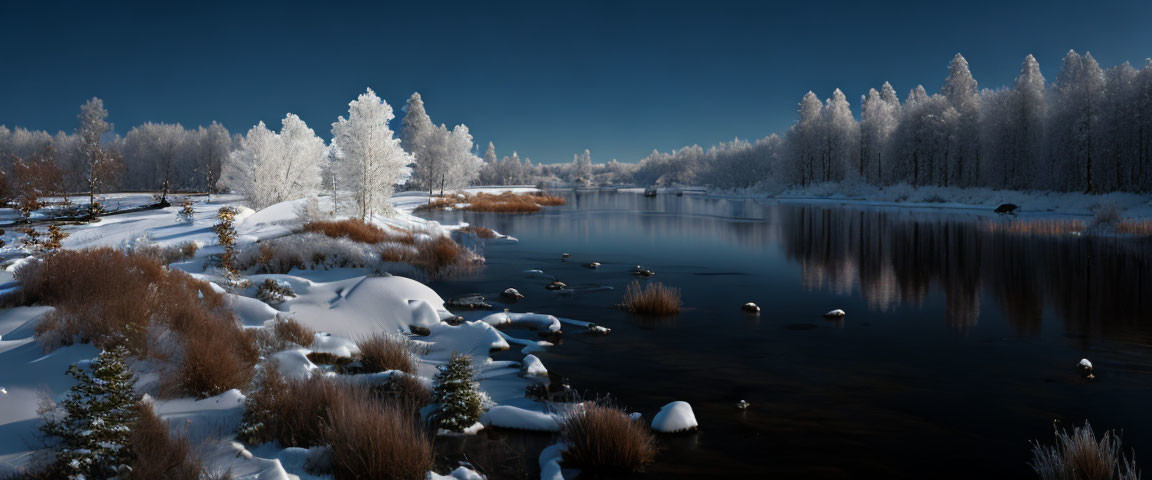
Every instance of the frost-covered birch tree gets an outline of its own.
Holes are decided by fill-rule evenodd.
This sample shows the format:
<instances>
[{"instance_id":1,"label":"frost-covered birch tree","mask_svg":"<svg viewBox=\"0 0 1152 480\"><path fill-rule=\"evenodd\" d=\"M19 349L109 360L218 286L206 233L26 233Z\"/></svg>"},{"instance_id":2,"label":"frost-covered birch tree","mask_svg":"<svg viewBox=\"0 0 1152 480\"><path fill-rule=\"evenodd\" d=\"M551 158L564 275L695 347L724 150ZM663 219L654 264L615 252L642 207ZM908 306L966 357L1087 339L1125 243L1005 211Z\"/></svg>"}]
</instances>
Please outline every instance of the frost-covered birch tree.
<instances>
[{"instance_id":1,"label":"frost-covered birch tree","mask_svg":"<svg viewBox=\"0 0 1152 480\"><path fill-rule=\"evenodd\" d=\"M94 219L101 209L95 198L97 192L113 184L114 178L119 173L121 156L116 152L101 147L101 137L111 130L111 125L107 122L108 112L104 107L101 99L94 97L84 104L78 117L80 123L75 133L81 138L81 148L84 160L80 166L80 173L89 194L89 202L88 215L90 219Z\"/></svg>"},{"instance_id":2,"label":"frost-covered birch tree","mask_svg":"<svg viewBox=\"0 0 1152 480\"><path fill-rule=\"evenodd\" d=\"M251 206L257 209L285 201L299 198L319 190L321 179L321 164L325 161L326 147L323 140L296 115L288 113L283 120L280 134L273 132L261 122L254 126L241 141L239 147L223 165L220 186L244 196Z\"/></svg>"},{"instance_id":3,"label":"frost-covered birch tree","mask_svg":"<svg viewBox=\"0 0 1152 480\"><path fill-rule=\"evenodd\" d=\"M389 125L394 115L391 107L377 96L370 88L349 104L349 118L340 117L332 126L333 142L343 154L341 184L354 196L360 218L368 220L373 214L386 212L388 208L387 201L391 196L397 183L402 179L405 167L413 161L412 156L405 152Z\"/></svg>"}]
</instances>

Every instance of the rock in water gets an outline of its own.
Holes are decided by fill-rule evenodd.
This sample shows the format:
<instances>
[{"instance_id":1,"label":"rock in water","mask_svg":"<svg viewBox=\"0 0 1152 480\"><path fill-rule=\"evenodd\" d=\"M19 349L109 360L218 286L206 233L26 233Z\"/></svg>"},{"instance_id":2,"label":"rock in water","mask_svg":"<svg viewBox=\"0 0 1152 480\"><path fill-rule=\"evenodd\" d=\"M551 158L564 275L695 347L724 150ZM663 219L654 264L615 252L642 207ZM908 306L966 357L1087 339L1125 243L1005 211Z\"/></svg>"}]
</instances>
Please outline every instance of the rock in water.
<instances>
[{"instance_id":1,"label":"rock in water","mask_svg":"<svg viewBox=\"0 0 1152 480\"><path fill-rule=\"evenodd\" d=\"M654 276L655 273L652 270L640 268L639 265L633 275L643 278L648 278Z\"/></svg>"},{"instance_id":2,"label":"rock in water","mask_svg":"<svg viewBox=\"0 0 1152 480\"><path fill-rule=\"evenodd\" d=\"M666 405L657 413L652 422L651 428L655 431L665 433L671 433L691 430L696 429L698 425L691 406L687 402L681 401L676 401Z\"/></svg>"},{"instance_id":3,"label":"rock in water","mask_svg":"<svg viewBox=\"0 0 1152 480\"><path fill-rule=\"evenodd\" d=\"M485 302L485 297L478 294L470 294L451 298L444 302L447 308L466 309L470 310L481 309L491 309L493 306Z\"/></svg>"},{"instance_id":4,"label":"rock in water","mask_svg":"<svg viewBox=\"0 0 1152 480\"><path fill-rule=\"evenodd\" d=\"M740 400L737 404L737 408L743 410L747 409L750 405L747 401L743 400Z\"/></svg>"},{"instance_id":5,"label":"rock in water","mask_svg":"<svg viewBox=\"0 0 1152 480\"><path fill-rule=\"evenodd\" d=\"M598 262L592 262L586 265L586 266L591 269L596 269L600 267L602 265Z\"/></svg>"},{"instance_id":6,"label":"rock in water","mask_svg":"<svg viewBox=\"0 0 1152 480\"><path fill-rule=\"evenodd\" d=\"M569 253L562 253L561 257L562 257L563 260L565 260L571 257L571 254Z\"/></svg>"},{"instance_id":7,"label":"rock in water","mask_svg":"<svg viewBox=\"0 0 1152 480\"><path fill-rule=\"evenodd\" d=\"M845 311L840 309L835 309L824 314L824 317L828 319L843 319L846 315Z\"/></svg>"},{"instance_id":8,"label":"rock in water","mask_svg":"<svg viewBox=\"0 0 1152 480\"><path fill-rule=\"evenodd\" d=\"M1083 358L1078 364L1078 368L1082 375L1089 379L1094 379L1093 364L1087 358Z\"/></svg>"},{"instance_id":9,"label":"rock in water","mask_svg":"<svg viewBox=\"0 0 1152 480\"><path fill-rule=\"evenodd\" d=\"M752 313L759 313L761 309L755 303L749 302L742 306L742 308L745 312Z\"/></svg>"},{"instance_id":10,"label":"rock in water","mask_svg":"<svg viewBox=\"0 0 1152 480\"><path fill-rule=\"evenodd\" d=\"M514 288L508 288L502 292L502 296L514 300L518 300L524 298L524 295Z\"/></svg>"},{"instance_id":11,"label":"rock in water","mask_svg":"<svg viewBox=\"0 0 1152 480\"><path fill-rule=\"evenodd\" d=\"M554 281L545 287L549 290L561 290L567 288L567 286L564 282L558 281Z\"/></svg>"},{"instance_id":12,"label":"rock in water","mask_svg":"<svg viewBox=\"0 0 1152 480\"><path fill-rule=\"evenodd\" d=\"M1006 204L1002 204L995 209L994 212L1000 214L1010 214L1015 215L1016 212L1020 207L1017 205L1009 203L1004 203Z\"/></svg>"}]
</instances>

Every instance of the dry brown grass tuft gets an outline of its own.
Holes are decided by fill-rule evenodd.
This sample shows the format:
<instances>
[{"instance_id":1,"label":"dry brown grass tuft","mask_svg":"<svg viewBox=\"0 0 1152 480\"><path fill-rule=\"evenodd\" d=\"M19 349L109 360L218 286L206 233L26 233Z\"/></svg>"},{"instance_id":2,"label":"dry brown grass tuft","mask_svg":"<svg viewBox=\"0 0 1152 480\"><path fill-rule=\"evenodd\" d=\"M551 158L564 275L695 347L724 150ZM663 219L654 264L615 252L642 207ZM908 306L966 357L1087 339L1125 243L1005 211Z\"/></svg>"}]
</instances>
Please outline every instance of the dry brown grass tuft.
<instances>
[{"instance_id":1,"label":"dry brown grass tuft","mask_svg":"<svg viewBox=\"0 0 1152 480\"><path fill-rule=\"evenodd\" d=\"M661 315L675 314L679 312L681 304L680 289L666 286L660 283L650 284L642 288L639 282L632 282L627 288L622 304L623 308L635 313Z\"/></svg>"},{"instance_id":2,"label":"dry brown grass tuft","mask_svg":"<svg viewBox=\"0 0 1152 480\"><path fill-rule=\"evenodd\" d=\"M382 400L396 405L408 410L414 414L418 414L419 410L432 402L432 390L414 375L407 374L403 375L393 375L385 382L372 388L374 395Z\"/></svg>"},{"instance_id":3,"label":"dry brown grass tuft","mask_svg":"<svg viewBox=\"0 0 1152 480\"><path fill-rule=\"evenodd\" d=\"M170 432L168 423L157 416L149 403L141 402L137 405L137 420L131 430L128 446L134 457L129 465L132 470L132 478L162 479L169 480L198 480L205 477L204 469L199 459L195 457L186 438L179 435L174 435Z\"/></svg>"},{"instance_id":4,"label":"dry brown grass tuft","mask_svg":"<svg viewBox=\"0 0 1152 480\"><path fill-rule=\"evenodd\" d=\"M464 209L470 211L486 212L509 213L532 213L540 210L540 206L531 195L519 195L509 192L499 194L492 194L480 193L468 198L468 204Z\"/></svg>"},{"instance_id":5,"label":"dry brown grass tuft","mask_svg":"<svg viewBox=\"0 0 1152 480\"><path fill-rule=\"evenodd\" d=\"M421 240L412 245L394 245L385 247L381 252L381 260L387 262L407 263L421 269L434 279L457 273L464 273L476 268L479 259L469 250L447 237L437 236L428 240Z\"/></svg>"},{"instance_id":6,"label":"dry brown grass tuft","mask_svg":"<svg viewBox=\"0 0 1152 480\"><path fill-rule=\"evenodd\" d=\"M303 226L304 231L318 233L335 238L345 238L362 243L375 244L386 242L412 243L412 234L392 234L379 227L364 222L358 219L349 219L351 220L309 222Z\"/></svg>"},{"instance_id":7,"label":"dry brown grass tuft","mask_svg":"<svg viewBox=\"0 0 1152 480\"><path fill-rule=\"evenodd\" d=\"M1121 441L1117 435L1111 431L1105 432L1101 438L1097 439L1089 423L1085 422L1084 427L1074 427L1071 431L1055 429L1056 443L1051 446L1033 442L1033 459L1031 466L1042 480L1139 480L1140 476L1133 459L1124 457Z\"/></svg>"},{"instance_id":8,"label":"dry brown grass tuft","mask_svg":"<svg viewBox=\"0 0 1152 480\"><path fill-rule=\"evenodd\" d=\"M332 453L332 472L336 480L367 479L423 480L433 466L434 451L431 437L423 428L415 416L402 407L382 402L362 401L349 397L341 397L332 402L327 411L330 422L327 431Z\"/></svg>"},{"instance_id":9,"label":"dry brown grass tuft","mask_svg":"<svg viewBox=\"0 0 1152 480\"><path fill-rule=\"evenodd\" d=\"M1141 236L1152 236L1152 220L1121 220L1115 224L1115 231L1118 233Z\"/></svg>"},{"instance_id":10,"label":"dry brown grass tuft","mask_svg":"<svg viewBox=\"0 0 1152 480\"><path fill-rule=\"evenodd\" d=\"M655 459L656 449L655 439L643 423L631 420L626 412L619 408L588 402L582 410L571 413L563 420L560 433L569 449L563 454L564 462L594 475L640 472Z\"/></svg>"},{"instance_id":11,"label":"dry brown grass tuft","mask_svg":"<svg viewBox=\"0 0 1152 480\"><path fill-rule=\"evenodd\" d=\"M141 358L153 354L164 360L174 360L177 373L168 377L172 380L162 389L165 394L208 396L246 385L257 356L251 337L244 333L224 303L224 298L207 284L179 271L169 271L151 256L129 254L110 248L59 251L19 270L15 275L24 285L24 301L54 306L56 310L37 325L36 336L48 350L77 341L90 342L103 349L122 343ZM157 352L150 348L147 333L152 326L175 333L180 352Z\"/></svg>"},{"instance_id":12,"label":"dry brown grass tuft","mask_svg":"<svg viewBox=\"0 0 1152 480\"><path fill-rule=\"evenodd\" d=\"M408 374L416 373L416 364L410 343L406 338L379 333L356 342L360 351L361 361L364 373L373 373L391 370L398 370Z\"/></svg>"},{"instance_id":13,"label":"dry brown grass tuft","mask_svg":"<svg viewBox=\"0 0 1152 480\"><path fill-rule=\"evenodd\" d=\"M324 431L328 419L327 410L330 405L343 399L370 402L366 389L318 375L306 380L286 380L277 372L275 362L264 365L264 372L256 383L254 390L249 394L244 415L244 424L248 427L240 433L244 441L253 444L260 444L275 440L282 447L310 447L327 443Z\"/></svg>"},{"instance_id":14,"label":"dry brown grass tuft","mask_svg":"<svg viewBox=\"0 0 1152 480\"><path fill-rule=\"evenodd\" d=\"M476 235L478 238L487 239L496 238L496 233L492 230L488 228L480 226L469 226L458 229L462 233Z\"/></svg>"},{"instance_id":15,"label":"dry brown grass tuft","mask_svg":"<svg viewBox=\"0 0 1152 480\"><path fill-rule=\"evenodd\" d=\"M274 334L277 339L286 343L293 343L305 347L310 347L315 339L315 331L291 317L286 317L278 320L274 326Z\"/></svg>"},{"instance_id":16,"label":"dry brown grass tuft","mask_svg":"<svg viewBox=\"0 0 1152 480\"><path fill-rule=\"evenodd\" d=\"M440 210L451 207L457 203L457 199L453 198L437 197L432 197L428 203L419 206L414 209L414 211L425 211Z\"/></svg>"}]
</instances>

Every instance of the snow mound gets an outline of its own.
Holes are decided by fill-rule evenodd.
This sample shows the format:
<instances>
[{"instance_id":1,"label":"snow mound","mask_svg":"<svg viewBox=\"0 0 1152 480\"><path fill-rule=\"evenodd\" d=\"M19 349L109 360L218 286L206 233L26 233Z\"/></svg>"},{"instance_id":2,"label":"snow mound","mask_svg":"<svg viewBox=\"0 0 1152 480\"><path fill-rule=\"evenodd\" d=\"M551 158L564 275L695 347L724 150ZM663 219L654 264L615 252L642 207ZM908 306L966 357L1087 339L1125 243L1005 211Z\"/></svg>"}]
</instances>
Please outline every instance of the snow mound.
<instances>
[{"instance_id":1,"label":"snow mound","mask_svg":"<svg viewBox=\"0 0 1152 480\"><path fill-rule=\"evenodd\" d=\"M549 373L537 356L529 354L524 357L522 367L522 371L527 375L540 375L545 376Z\"/></svg>"},{"instance_id":2,"label":"snow mound","mask_svg":"<svg viewBox=\"0 0 1152 480\"><path fill-rule=\"evenodd\" d=\"M446 312L443 301L432 289L417 281L397 276L361 277L326 283L302 283L296 292L297 296L286 308L300 322L318 331L325 331L344 338L362 338L379 332L392 333L408 332L411 325L430 327L440 325L440 319Z\"/></svg>"},{"instance_id":3,"label":"snow mound","mask_svg":"<svg viewBox=\"0 0 1152 480\"><path fill-rule=\"evenodd\" d=\"M271 355L277 362L278 372L286 379L304 380L309 378L314 370L318 367L310 361L307 357L309 350L305 349L295 349L291 350L287 350Z\"/></svg>"},{"instance_id":4,"label":"snow mound","mask_svg":"<svg viewBox=\"0 0 1152 480\"><path fill-rule=\"evenodd\" d=\"M653 419L651 428L656 431L666 433L671 433L694 429L699 427L690 404L683 401L676 401L668 404L661 408Z\"/></svg>"},{"instance_id":5,"label":"snow mound","mask_svg":"<svg viewBox=\"0 0 1152 480\"><path fill-rule=\"evenodd\" d=\"M551 432L558 432L560 428L555 416L551 414L523 409L518 407L507 405L494 406L480 418L485 425L512 429Z\"/></svg>"},{"instance_id":6,"label":"snow mound","mask_svg":"<svg viewBox=\"0 0 1152 480\"><path fill-rule=\"evenodd\" d=\"M840 309L836 309L828 312L824 314L825 317L830 318L842 318L846 316L845 310Z\"/></svg>"},{"instance_id":7,"label":"snow mound","mask_svg":"<svg viewBox=\"0 0 1152 480\"><path fill-rule=\"evenodd\" d=\"M541 480L564 480L562 469L560 463L563 458L563 453L568 450L566 443L558 443L547 447L542 450L539 459L539 464L541 471Z\"/></svg>"}]
</instances>

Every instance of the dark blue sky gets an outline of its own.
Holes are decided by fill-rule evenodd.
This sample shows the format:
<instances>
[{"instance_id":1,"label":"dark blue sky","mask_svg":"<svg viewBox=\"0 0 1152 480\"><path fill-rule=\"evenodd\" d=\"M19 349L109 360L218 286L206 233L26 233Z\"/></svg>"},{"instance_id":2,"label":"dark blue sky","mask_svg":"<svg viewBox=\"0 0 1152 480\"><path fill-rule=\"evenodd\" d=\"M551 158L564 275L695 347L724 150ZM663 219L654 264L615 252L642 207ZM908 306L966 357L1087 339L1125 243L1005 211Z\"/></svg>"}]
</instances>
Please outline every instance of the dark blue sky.
<instances>
[{"instance_id":1,"label":"dark blue sky","mask_svg":"<svg viewBox=\"0 0 1152 480\"><path fill-rule=\"evenodd\" d=\"M793 121L795 105L808 89L825 99L837 86L847 93L855 111L860 94L888 79L902 96L917 83L938 91L953 53L965 54L982 88L1010 83L1026 53L1035 53L1048 80L1054 79L1067 49L1090 50L1105 66L1128 61L1139 67L1152 53L1152 1L928 2L795 2L786 6L758 2L570 2L564 3L422 2L346 4L334 1L234 5L205 2L155 2L135 5L4 0L0 7L0 124L50 130L73 129L78 106L89 96L102 96L120 133L144 121L179 122L189 127L215 120L240 133L261 119L275 127L286 112L296 113L327 139L331 123L366 86L374 89L398 110L412 91L420 91L436 123L467 123L479 144L493 140L501 156L516 150L538 162L570 161L573 153L590 147L594 161L635 161L654 148L665 150L688 144L709 145L735 137L754 138L785 129Z\"/></svg>"}]
</instances>

